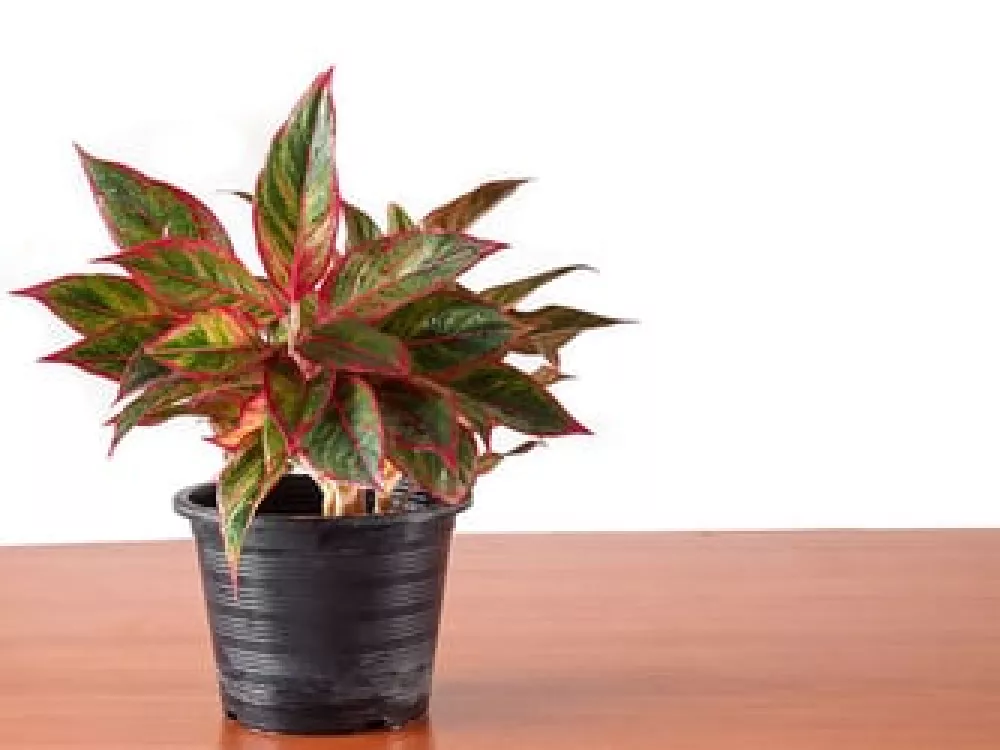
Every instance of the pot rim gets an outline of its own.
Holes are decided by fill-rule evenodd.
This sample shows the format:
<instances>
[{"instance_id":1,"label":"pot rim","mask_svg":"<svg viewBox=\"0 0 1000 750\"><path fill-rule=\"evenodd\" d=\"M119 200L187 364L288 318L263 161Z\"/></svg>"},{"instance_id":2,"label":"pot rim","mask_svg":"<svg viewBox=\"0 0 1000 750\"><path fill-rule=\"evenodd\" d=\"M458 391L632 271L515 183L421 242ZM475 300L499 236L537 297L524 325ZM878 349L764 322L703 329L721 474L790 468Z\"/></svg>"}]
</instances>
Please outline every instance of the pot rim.
<instances>
[{"instance_id":1,"label":"pot rim","mask_svg":"<svg viewBox=\"0 0 1000 750\"><path fill-rule=\"evenodd\" d=\"M423 508L402 513L327 517L309 514L264 514L256 515L252 522L254 526L272 527L287 526L291 524L334 525L354 527L374 527L426 521L455 515L468 509L472 504L471 494L465 501L455 504L436 502ZM198 521L218 524L218 516L215 502L210 507L194 501L192 497L195 493L210 491L214 497L217 481L199 483L182 488L173 495L172 504L175 512L193 522ZM291 474L285 476L307 476Z\"/></svg>"}]
</instances>

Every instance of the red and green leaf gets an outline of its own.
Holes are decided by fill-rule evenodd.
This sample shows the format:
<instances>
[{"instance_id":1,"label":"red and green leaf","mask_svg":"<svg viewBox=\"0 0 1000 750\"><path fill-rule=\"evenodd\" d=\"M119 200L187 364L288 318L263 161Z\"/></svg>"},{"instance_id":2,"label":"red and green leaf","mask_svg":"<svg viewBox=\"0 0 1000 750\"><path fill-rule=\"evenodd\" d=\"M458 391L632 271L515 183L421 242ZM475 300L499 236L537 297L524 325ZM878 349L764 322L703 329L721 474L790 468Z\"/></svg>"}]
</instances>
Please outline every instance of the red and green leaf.
<instances>
[{"instance_id":1,"label":"red and green leaf","mask_svg":"<svg viewBox=\"0 0 1000 750\"><path fill-rule=\"evenodd\" d=\"M235 422L223 430L217 432L207 441L227 451L238 450L248 436L262 428L269 412L267 397L263 391L259 391L243 401L240 407Z\"/></svg>"},{"instance_id":2,"label":"red and green leaf","mask_svg":"<svg viewBox=\"0 0 1000 750\"><path fill-rule=\"evenodd\" d=\"M69 364L101 377L117 380L121 377L133 355L150 340L160 334L171 325L170 319L155 316L150 318L126 320L107 327L59 351L42 358L41 361Z\"/></svg>"},{"instance_id":3,"label":"red and green leaf","mask_svg":"<svg viewBox=\"0 0 1000 750\"><path fill-rule=\"evenodd\" d=\"M518 353L541 355L557 367L559 363L559 349L584 331L632 322L627 320L607 317L569 307L557 305L550 305L534 311L524 312L513 312L514 317L526 327L527 332L518 338L511 346L511 350Z\"/></svg>"},{"instance_id":4,"label":"red and green leaf","mask_svg":"<svg viewBox=\"0 0 1000 750\"><path fill-rule=\"evenodd\" d=\"M195 375L222 375L235 372L259 361L269 352L263 347L252 326L240 312L232 309L221 308L191 314L182 322L174 326L147 345L146 352L155 359L174 370Z\"/></svg>"},{"instance_id":5,"label":"red and green leaf","mask_svg":"<svg viewBox=\"0 0 1000 750\"><path fill-rule=\"evenodd\" d=\"M478 407L496 423L526 434L541 436L551 436L591 433L578 422L541 386L528 375L509 365L496 363L479 367L448 383L449 387Z\"/></svg>"},{"instance_id":6,"label":"red and green leaf","mask_svg":"<svg viewBox=\"0 0 1000 750\"><path fill-rule=\"evenodd\" d=\"M258 508L272 488L285 472L288 458L280 431L265 423L260 429L250 434L238 450L231 454L226 466L221 473L217 485L217 503L227 558L235 582L239 558L248 529Z\"/></svg>"},{"instance_id":7,"label":"red and green leaf","mask_svg":"<svg viewBox=\"0 0 1000 750\"><path fill-rule=\"evenodd\" d=\"M114 426L114 432L109 453L113 451L127 433L153 415L161 411L158 421L181 414L172 410L181 402L198 392L203 386L193 382L171 376L152 383L142 392L120 410L108 423Z\"/></svg>"},{"instance_id":8,"label":"red and green leaf","mask_svg":"<svg viewBox=\"0 0 1000 750\"><path fill-rule=\"evenodd\" d=\"M385 441L379 405L371 386L357 376L337 377L333 398L318 421L303 437L302 444L311 465L316 469L332 479L378 486L382 485L381 464L386 456Z\"/></svg>"},{"instance_id":9,"label":"red and green leaf","mask_svg":"<svg viewBox=\"0 0 1000 750\"><path fill-rule=\"evenodd\" d=\"M85 336L96 333L115 323L136 318L147 318L163 311L160 305L134 281L124 277L96 273L69 275L14 292L15 294L37 300L73 329Z\"/></svg>"},{"instance_id":10,"label":"red and green leaf","mask_svg":"<svg viewBox=\"0 0 1000 750\"><path fill-rule=\"evenodd\" d=\"M258 179L253 206L258 249L268 276L288 300L296 301L309 291L325 276L336 254L335 243L340 208L335 160L335 111L331 90L332 69L319 76L301 98L284 124L274 137L265 165Z\"/></svg>"},{"instance_id":11,"label":"red and green leaf","mask_svg":"<svg viewBox=\"0 0 1000 750\"><path fill-rule=\"evenodd\" d=\"M302 437L317 421L332 397L332 388L335 376L331 374L322 374L307 380L297 363L283 354L268 362L265 374L265 393L270 414L283 433L290 450L296 450Z\"/></svg>"},{"instance_id":12,"label":"red and green leaf","mask_svg":"<svg viewBox=\"0 0 1000 750\"><path fill-rule=\"evenodd\" d=\"M437 452L449 466L455 466L458 443L458 417L455 399L411 383L397 380L387 380L378 385L377 394L386 433L395 444L411 449Z\"/></svg>"},{"instance_id":13,"label":"red and green leaf","mask_svg":"<svg viewBox=\"0 0 1000 750\"><path fill-rule=\"evenodd\" d=\"M442 232L414 232L387 236L377 243L366 246L349 255L333 277L329 280L321 296L331 306L327 314L350 314L361 318L384 315L412 300L444 286L484 258L504 247L501 243L486 241L455 233Z\"/></svg>"},{"instance_id":14,"label":"red and green leaf","mask_svg":"<svg viewBox=\"0 0 1000 750\"><path fill-rule=\"evenodd\" d=\"M479 297L496 304L506 309L521 301L534 291L544 285L569 273L584 270L595 272L598 270L592 266L584 264L575 264L561 267L537 274L518 280L491 287L478 293Z\"/></svg>"},{"instance_id":15,"label":"red and green leaf","mask_svg":"<svg viewBox=\"0 0 1000 750\"><path fill-rule=\"evenodd\" d=\"M115 263L128 270L140 285L175 310L184 311L196 311L225 306L238 306L258 315L266 314L275 305L267 291L237 258L204 241L176 239L171 238L148 243L99 260Z\"/></svg>"},{"instance_id":16,"label":"red and green leaf","mask_svg":"<svg viewBox=\"0 0 1000 750\"><path fill-rule=\"evenodd\" d=\"M417 225L408 214L403 207L396 203L389 203L387 207L387 229L389 234L394 234L413 230L417 229Z\"/></svg>"},{"instance_id":17,"label":"red and green leaf","mask_svg":"<svg viewBox=\"0 0 1000 750\"><path fill-rule=\"evenodd\" d=\"M105 223L116 245L126 248L166 237L204 240L230 253L232 248L228 235L214 214L195 197L171 185L151 178L125 165L99 159L77 147L78 153Z\"/></svg>"},{"instance_id":18,"label":"red and green leaf","mask_svg":"<svg viewBox=\"0 0 1000 750\"><path fill-rule=\"evenodd\" d=\"M382 231L372 218L365 212L352 204L343 203L346 230L347 234L346 247L349 251L377 240L383 236Z\"/></svg>"},{"instance_id":19,"label":"red and green leaf","mask_svg":"<svg viewBox=\"0 0 1000 750\"><path fill-rule=\"evenodd\" d=\"M357 373L378 373L386 375L406 375L410 368L410 359L405 346L398 338L382 332L358 320L346 318L327 323L314 328L301 343L301 351L306 357L329 368Z\"/></svg>"},{"instance_id":20,"label":"red and green leaf","mask_svg":"<svg viewBox=\"0 0 1000 750\"><path fill-rule=\"evenodd\" d=\"M427 214L422 221L422 226L426 229L438 229L457 232L465 231L477 220L528 181L523 178L513 180L502 180L487 182Z\"/></svg>"},{"instance_id":21,"label":"red and green leaf","mask_svg":"<svg viewBox=\"0 0 1000 750\"><path fill-rule=\"evenodd\" d=\"M380 329L403 340L409 350L414 369L428 373L448 370L500 352L519 330L519 324L494 306L471 295L449 290L431 293L399 308L382 321Z\"/></svg>"},{"instance_id":22,"label":"red and green leaf","mask_svg":"<svg viewBox=\"0 0 1000 750\"><path fill-rule=\"evenodd\" d=\"M446 502L457 503L466 499L475 480L475 467L477 450L474 435L462 428L459 432L457 455L457 460L454 465L448 465L437 452L409 448L402 444L390 441L390 460L402 469L403 473L433 496Z\"/></svg>"},{"instance_id":23,"label":"red and green leaf","mask_svg":"<svg viewBox=\"0 0 1000 750\"><path fill-rule=\"evenodd\" d=\"M120 385L117 400L120 400L150 383L167 375L172 371L147 355L144 350L140 348L134 352L128 361L120 377Z\"/></svg>"},{"instance_id":24,"label":"red and green leaf","mask_svg":"<svg viewBox=\"0 0 1000 750\"><path fill-rule=\"evenodd\" d=\"M573 379L573 376L560 371L558 367L547 363L539 367L529 375L533 380L543 387L547 387L563 381Z\"/></svg>"}]
</instances>

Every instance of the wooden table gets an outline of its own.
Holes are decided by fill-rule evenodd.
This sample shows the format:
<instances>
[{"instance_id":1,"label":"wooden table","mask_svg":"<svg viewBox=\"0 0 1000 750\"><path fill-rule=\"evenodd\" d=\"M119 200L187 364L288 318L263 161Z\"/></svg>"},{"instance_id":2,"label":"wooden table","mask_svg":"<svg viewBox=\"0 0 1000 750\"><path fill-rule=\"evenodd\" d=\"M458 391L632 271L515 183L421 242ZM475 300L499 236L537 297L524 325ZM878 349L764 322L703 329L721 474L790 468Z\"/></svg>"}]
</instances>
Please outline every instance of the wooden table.
<instances>
[{"instance_id":1,"label":"wooden table","mask_svg":"<svg viewBox=\"0 0 1000 750\"><path fill-rule=\"evenodd\" d=\"M1000 531L930 531L920 532L670 533L583 535L464 536L455 541L431 721L408 730L337 739L287 738L248 733L220 716L193 549L188 542L0 548L0 748L7 750L267 749L330 748L341 750L672 750L738 748L745 750L894 750L1000 748Z\"/></svg>"}]
</instances>

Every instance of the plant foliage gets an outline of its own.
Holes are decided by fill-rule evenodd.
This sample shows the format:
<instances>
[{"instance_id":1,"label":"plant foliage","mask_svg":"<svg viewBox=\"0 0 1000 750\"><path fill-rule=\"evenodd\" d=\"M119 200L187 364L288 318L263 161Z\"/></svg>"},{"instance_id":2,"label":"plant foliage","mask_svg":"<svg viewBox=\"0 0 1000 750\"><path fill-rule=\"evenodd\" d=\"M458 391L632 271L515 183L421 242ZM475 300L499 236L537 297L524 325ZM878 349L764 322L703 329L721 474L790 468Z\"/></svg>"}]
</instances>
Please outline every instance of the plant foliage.
<instances>
[{"instance_id":1,"label":"plant foliage","mask_svg":"<svg viewBox=\"0 0 1000 750\"><path fill-rule=\"evenodd\" d=\"M226 452L226 464L218 479L218 508L228 555L234 567L256 509L276 481L295 466L310 470L327 494L329 512L350 512L345 501L359 488L374 488L384 495L402 475L444 502L460 502L468 495L477 475L493 469L504 456L523 453L541 443L533 439L504 454L493 450L489 441L496 426L538 437L588 433L550 394L548 387L565 377L558 368L560 348L582 331L624 322L558 305L525 311L515 307L539 286L585 266L566 266L474 293L458 283L459 276L506 245L466 234L472 223L523 184L523 179L488 182L414 221L401 206L389 203L384 231L368 213L341 198L335 159L335 112L329 70L315 79L274 137L250 200L257 247L267 277L256 277L235 254L230 239L212 211L188 193L125 166L77 150L101 213L119 253L99 259L126 274L72 274L18 292L42 303L83 337L45 360L70 364L119 384L112 448L136 426L156 425L178 416L204 417L211 424L212 441ZM530 375L503 361L510 352L542 355L549 362Z\"/></svg>"}]
</instances>

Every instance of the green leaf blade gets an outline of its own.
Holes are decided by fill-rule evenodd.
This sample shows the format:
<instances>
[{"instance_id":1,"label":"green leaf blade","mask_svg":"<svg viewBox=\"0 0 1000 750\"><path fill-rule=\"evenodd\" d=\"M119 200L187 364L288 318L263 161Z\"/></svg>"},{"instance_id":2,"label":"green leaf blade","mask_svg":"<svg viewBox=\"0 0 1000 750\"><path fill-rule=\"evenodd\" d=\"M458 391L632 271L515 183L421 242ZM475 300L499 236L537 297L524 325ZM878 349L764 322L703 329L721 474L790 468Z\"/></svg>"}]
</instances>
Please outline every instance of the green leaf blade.
<instances>
[{"instance_id":1,"label":"green leaf blade","mask_svg":"<svg viewBox=\"0 0 1000 750\"><path fill-rule=\"evenodd\" d=\"M96 158L77 146L77 151L106 226L116 245L124 249L165 237L199 239L207 241L231 253L232 245L226 232L212 211L190 194L164 182L155 180L140 172L125 165Z\"/></svg>"},{"instance_id":2,"label":"green leaf blade","mask_svg":"<svg viewBox=\"0 0 1000 750\"><path fill-rule=\"evenodd\" d=\"M114 263L129 271L140 285L175 310L190 312L225 306L238 306L255 313L274 305L267 291L240 261L212 244L198 240L181 240L173 238L146 243L116 255L105 257L100 261Z\"/></svg>"},{"instance_id":3,"label":"green leaf blade","mask_svg":"<svg viewBox=\"0 0 1000 750\"><path fill-rule=\"evenodd\" d=\"M598 270L592 266L583 264L574 264L561 267L537 274L518 280L495 286L478 293L479 297L507 308L521 301L535 290L548 283L570 273L585 270L593 272Z\"/></svg>"},{"instance_id":4,"label":"green leaf blade","mask_svg":"<svg viewBox=\"0 0 1000 750\"><path fill-rule=\"evenodd\" d=\"M335 109L331 91L332 69L320 75L300 99L282 127L274 137L265 165L258 180L253 203L255 228L260 256L269 277L288 300L296 301L309 291L324 277L334 258L336 234L340 208L335 159Z\"/></svg>"},{"instance_id":5,"label":"green leaf blade","mask_svg":"<svg viewBox=\"0 0 1000 750\"><path fill-rule=\"evenodd\" d=\"M226 553L234 579L247 532L257 510L269 492L286 470L287 454L281 441L280 432L266 425L251 435L240 449L232 454L220 475L217 485L217 504Z\"/></svg>"},{"instance_id":6,"label":"green leaf blade","mask_svg":"<svg viewBox=\"0 0 1000 750\"><path fill-rule=\"evenodd\" d=\"M304 436L302 446L312 466L330 478L337 480L377 486L381 486L381 463L385 456L385 442L380 409L374 393L369 385L355 375L337 378L333 400L316 423Z\"/></svg>"},{"instance_id":7,"label":"green leaf blade","mask_svg":"<svg viewBox=\"0 0 1000 750\"><path fill-rule=\"evenodd\" d=\"M73 329L86 336L98 332L112 324L130 319L151 317L164 311L162 307L134 281L125 277L94 273L68 275L21 290L14 293L40 302Z\"/></svg>"},{"instance_id":8,"label":"green leaf blade","mask_svg":"<svg viewBox=\"0 0 1000 750\"><path fill-rule=\"evenodd\" d=\"M405 346L398 338L382 332L358 320L347 318L326 323L315 328L301 344L301 351L308 358L339 370L355 373L375 373L398 376L407 375L410 370L410 358Z\"/></svg>"},{"instance_id":9,"label":"green leaf blade","mask_svg":"<svg viewBox=\"0 0 1000 750\"><path fill-rule=\"evenodd\" d=\"M158 336L172 324L169 318L154 316L147 319L132 319L115 323L61 350L42 358L42 362L52 362L72 365L97 376L117 381L122 376L132 356L148 342Z\"/></svg>"},{"instance_id":10,"label":"green leaf blade","mask_svg":"<svg viewBox=\"0 0 1000 750\"><path fill-rule=\"evenodd\" d=\"M269 353L262 345L249 322L238 310L221 308L192 314L151 342L146 348L147 353L158 361L174 370L192 375L223 375L232 373L260 360Z\"/></svg>"},{"instance_id":11,"label":"green leaf blade","mask_svg":"<svg viewBox=\"0 0 1000 750\"><path fill-rule=\"evenodd\" d=\"M475 468L477 449L474 436L463 428L459 433L457 452L457 459L454 465L449 465L437 452L415 449L396 443L390 443L390 460L402 469L405 474L434 497L450 503L460 503L468 497L475 479Z\"/></svg>"},{"instance_id":12,"label":"green leaf blade","mask_svg":"<svg viewBox=\"0 0 1000 750\"><path fill-rule=\"evenodd\" d=\"M347 235L346 246L348 251L375 241L382 237L383 233L374 220L365 212L352 204L344 203L343 205Z\"/></svg>"},{"instance_id":13,"label":"green leaf blade","mask_svg":"<svg viewBox=\"0 0 1000 750\"><path fill-rule=\"evenodd\" d=\"M456 233L440 232L413 232L392 235L349 255L325 287L322 297L328 303L331 314L342 314L365 318L384 315L414 299L449 283L481 260L507 246Z\"/></svg>"},{"instance_id":14,"label":"green leaf blade","mask_svg":"<svg viewBox=\"0 0 1000 750\"><path fill-rule=\"evenodd\" d=\"M477 359L498 354L519 330L519 324L492 305L484 302L473 296L450 290L432 293L398 308L380 323L380 329L401 339L408 347L415 369L427 373L438 372L467 364Z\"/></svg>"},{"instance_id":15,"label":"green leaf blade","mask_svg":"<svg viewBox=\"0 0 1000 750\"><path fill-rule=\"evenodd\" d=\"M483 366L462 375L447 385L482 409L499 424L525 434L539 436L553 436L591 433L576 420L542 387L526 374L509 365L497 363Z\"/></svg>"},{"instance_id":16,"label":"green leaf blade","mask_svg":"<svg viewBox=\"0 0 1000 750\"><path fill-rule=\"evenodd\" d=\"M417 225L412 219L402 206L396 203L389 203L387 207L387 227L389 235L409 231L417 229Z\"/></svg>"},{"instance_id":17,"label":"green leaf blade","mask_svg":"<svg viewBox=\"0 0 1000 750\"><path fill-rule=\"evenodd\" d=\"M482 216L510 195L529 180L521 179L508 179L488 182L435 209L424 217L421 225L426 229L436 229L459 232L465 231Z\"/></svg>"}]
</instances>

